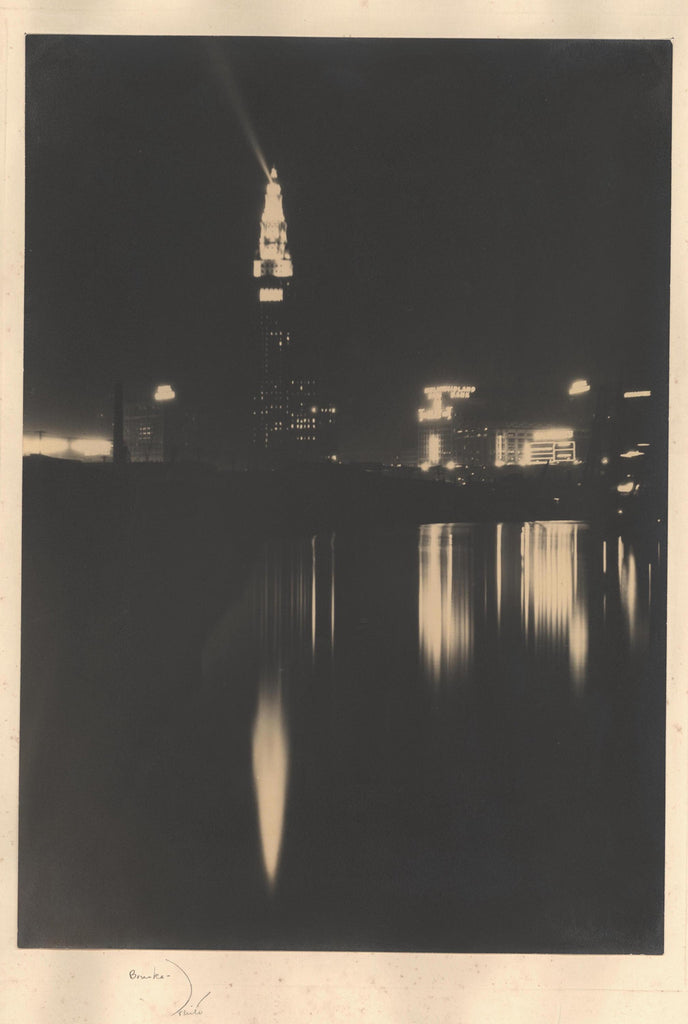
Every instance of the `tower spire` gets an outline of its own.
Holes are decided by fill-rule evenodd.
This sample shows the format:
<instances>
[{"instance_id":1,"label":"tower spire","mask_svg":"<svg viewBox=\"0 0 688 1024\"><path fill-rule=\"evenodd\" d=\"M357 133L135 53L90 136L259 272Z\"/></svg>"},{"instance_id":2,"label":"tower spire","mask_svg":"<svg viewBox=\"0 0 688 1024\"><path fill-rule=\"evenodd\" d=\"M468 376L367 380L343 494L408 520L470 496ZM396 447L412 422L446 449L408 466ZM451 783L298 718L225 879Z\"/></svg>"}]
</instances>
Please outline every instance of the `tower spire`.
<instances>
[{"instance_id":1,"label":"tower spire","mask_svg":"<svg viewBox=\"0 0 688 1024\"><path fill-rule=\"evenodd\" d=\"M254 269L255 276L291 277L293 270L290 255L287 246L287 226L283 208L282 193L276 170L273 166L270 179L266 186L265 198L260 227L258 254L259 258Z\"/></svg>"}]
</instances>

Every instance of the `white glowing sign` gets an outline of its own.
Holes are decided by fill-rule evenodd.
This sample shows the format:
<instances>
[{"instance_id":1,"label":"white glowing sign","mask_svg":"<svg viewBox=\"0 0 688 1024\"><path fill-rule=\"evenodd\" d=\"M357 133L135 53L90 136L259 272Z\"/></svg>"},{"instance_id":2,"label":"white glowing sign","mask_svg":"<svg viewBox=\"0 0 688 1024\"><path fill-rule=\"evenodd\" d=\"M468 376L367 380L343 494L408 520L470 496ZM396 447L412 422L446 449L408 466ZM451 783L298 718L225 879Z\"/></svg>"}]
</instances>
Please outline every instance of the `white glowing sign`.
<instances>
[{"instance_id":1,"label":"white glowing sign","mask_svg":"<svg viewBox=\"0 0 688 1024\"><path fill-rule=\"evenodd\" d=\"M449 401L468 399L476 390L475 386L461 385L438 385L424 388L424 392L430 401L430 408L417 410L419 422L444 419L451 420L453 415L453 408L449 405L445 405L443 401L445 395Z\"/></svg>"},{"instance_id":2,"label":"white glowing sign","mask_svg":"<svg viewBox=\"0 0 688 1024\"><path fill-rule=\"evenodd\" d=\"M441 440L439 435L433 434L428 438L428 457L431 464L435 465L440 462L441 448Z\"/></svg>"},{"instance_id":3,"label":"white glowing sign","mask_svg":"<svg viewBox=\"0 0 688 1024\"><path fill-rule=\"evenodd\" d=\"M639 390L637 391L628 391L624 392L624 398L627 399L640 398L651 397L651 390Z\"/></svg>"},{"instance_id":4,"label":"white glowing sign","mask_svg":"<svg viewBox=\"0 0 688 1024\"><path fill-rule=\"evenodd\" d=\"M283 290L280 288L261 288L259 291L259 300L262 302L278 302L283 300Z\"/></svg>"}]
</instances>

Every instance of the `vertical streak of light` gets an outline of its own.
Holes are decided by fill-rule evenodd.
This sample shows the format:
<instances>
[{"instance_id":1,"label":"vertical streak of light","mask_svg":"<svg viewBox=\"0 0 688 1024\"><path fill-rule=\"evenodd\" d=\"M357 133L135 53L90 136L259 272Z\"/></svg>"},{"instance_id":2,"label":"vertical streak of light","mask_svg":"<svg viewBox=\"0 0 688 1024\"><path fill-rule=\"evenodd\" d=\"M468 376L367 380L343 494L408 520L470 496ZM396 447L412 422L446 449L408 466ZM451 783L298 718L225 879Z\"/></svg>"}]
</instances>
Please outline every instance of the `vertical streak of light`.
<instances>
[{"instance_id":1,"label":"vertical streak of light","mask_svg":"<svg viewBox=\"0 0 688 1024\"><path fill-rule=\"evenodd\" d=\"M311 642L312 660L315 660L316 640L316 536L314 535L311 542L312 553L311 562Z\"/></svg>"},{"instance_id":2,"label":"vertical streak of light","mask_svg":"<svg viewBox=\"0 0 688 1024\"><path fill-rule=\"evenodd\" d=\"M440 571L444 570L443 591L440 600L440 610L442 618L441 643L441 655L446 667L449 653L448 646L453 633L453 625L452 620L453 610L453 539L451 525L443 529L444 538L446 542L441 548L440 557L444 556Z\"/></svg>"},{"instance_id":3,"label":"vertical streak of light","mask_svg":"<svg viewBox=\"0 0 688 1024\"><path fill-rule=\"evenodd\" d=\"M333 530L331 537L330 548L331 546L331 578L330 591L331 619L330 623L331 641L331 653L334 657L335 639L335 534Z\"/></svg>"},{"instance_id":4,"label":"vertical streak of light","mask_svg":"<svg viewBox=\"0 0 688 1024\"><path fill-rule=\"evenodd\" d=\"M652 600L652 564L648 562L648 608L652 607L651 606Z\"/></svg>"},{"instance_id":5,"label":"vertical streak of light","mask_svg":"<svg viewBox=\"0 0 688 1024\"><path fill-rule=\"evenodd\" d=\"M497 622L498 632L500 631L501 621L502 597L502 523L498 523L496 528L497 532L496 537L496 562L497 616Z\"/></svg>"},{"instance_id":6,"label":"vertical streak of light","mask_svg":"<svg viewBox=\"0 0 688 1024\"><path fill-rule=\"evenodd\" d=\"M604 539L602 549L602 560L603 567L602 569L604 575L607 571L607 543Z\"/></svg>"},{"instance_id":7,"label":"vertical streak of light","mask_svg":"<svg viewBox=\"0 0 688 1024\"><path fill-rule=\"evenodd\" d=\"M270 890L274 889L279 863L283 835L289 765L289 750L284 709L280 683L270 679L262 679L259 685L259 699L252 740L252 755L254 784L256 795L264 870Z\"/></svg>"}]
</instances>

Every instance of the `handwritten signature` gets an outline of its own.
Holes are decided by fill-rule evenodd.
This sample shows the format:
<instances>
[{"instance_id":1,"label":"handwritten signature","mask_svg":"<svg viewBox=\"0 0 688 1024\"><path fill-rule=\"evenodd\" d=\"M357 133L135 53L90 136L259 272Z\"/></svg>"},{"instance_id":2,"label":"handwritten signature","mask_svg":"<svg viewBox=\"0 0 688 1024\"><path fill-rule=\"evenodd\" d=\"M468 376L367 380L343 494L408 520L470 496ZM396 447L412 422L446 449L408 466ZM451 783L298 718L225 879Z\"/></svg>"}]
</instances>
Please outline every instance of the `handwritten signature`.
<instances>
[{"instance_id":1,"label":"handwritten signature","mask_svg":"<svg viewBox=\"0 0 688 1024\"><path fill-rule=\"evenodd\" d=\"M187 981L189 986L189 992L187 997L183 1004L177 1009L172 1012L171 1016L178 1016L203 1015L203 1010L199 1008L202 1002L210 995L209 991L197 1001L193 1004L193 986L189 977L183 969L176 963L166 958L167 962L171 963L175 967L183 974Z\"/></svg>"},{"instance_id":2,"label":"handwritten signature","mask_svg":"<svg viewBox=\"0 0 688 1024\"><path fill-rule=\"evenodd\" d=\"M204 1011L200 1008L205 999L211 994L207 992L199 999L194 1002L193 986L191 980L185 970L178 964L166 958L166 962L170 963L174 967L183 975L188 984L188 994L184 1002L176 1009L171 1012L171 1016L177 1016L181 1017L186 1016L203 1015ZM139 973L135 970L129 970L129 978L132 980L161 980L168 979L173 975L159 973L154 966L152 973L148 974Z\"/></svg>"}]
</instances>

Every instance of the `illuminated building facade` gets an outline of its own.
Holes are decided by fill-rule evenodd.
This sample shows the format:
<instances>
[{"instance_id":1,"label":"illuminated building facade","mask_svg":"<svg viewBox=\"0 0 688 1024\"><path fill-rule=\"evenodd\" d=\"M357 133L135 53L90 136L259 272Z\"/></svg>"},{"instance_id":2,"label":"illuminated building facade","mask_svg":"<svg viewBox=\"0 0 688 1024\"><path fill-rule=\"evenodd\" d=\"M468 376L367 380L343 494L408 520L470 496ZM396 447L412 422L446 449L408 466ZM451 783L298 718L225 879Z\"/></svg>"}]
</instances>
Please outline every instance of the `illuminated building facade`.
<instances>
[{"instance_id":1,"label":"illuminated building facade","mask_svg":"<svg viewBox=\"0 0 688 1024\"><path fill-rule=\"evenodd\" d=\"M439 385L424 388L427 405L418 410L418 464L423 470L438 466L453 469L457 459L457 419L455 403L469 398L477 390L471 385Z\"/></svg>"},{"instance_id":2,"label":"illuminated building facade","mask_svg":"<svg viewBox=\"0 0 688 1024\"><path fill-rule=\"evenodd\" d=\"M576 463L576 445L573 429L557 427L538 429L527 427L512 427L498 430L495 434L495 466L522 465L541 465L553 463Z\"/></svg>"},{"instance_id":3,"label":"illuminated building facade","mask_svg":"<svg viewBox=\"0 0 688 1024\"><path fill-rule=\"evenodd\" d=\"M130 462L162 462L164 458L164 434L163 409L151 403L133 402L125 405L124 424L124 441Z\"/></svg>"},{"instance_id":4,"label":"illuminated building facade","mask_svg":"<svg viewBox=\"0 0 688 1024\"><path fill-rule=\"evenodd\" d=\"M313 376L299 371L293 336L293 264L287 244L287 226L283 208L282 190L274 167L267 185L261 222L258 251L253 267L257 304L257 330L260 356L259 379L253 410L253 438L255 446L268 456L301 459L334 458L334 434L335 408L331 406L321 407L317 392L317 383Z\"/></svg>"},{"instance_id":5,"label":"illuminated building facade","mask_svg":"<svg viewBox=\"0 0 688 1024\"><path fill-rule=\"evenodd\" d=\"M188 409L181 405L173 388L168 384L160 384L148 398L139 396L135 399L124 403L123 438L125 453L124 461L136 463L147 462L174 462L199 458L197 417Z\"/></svg>"}]
</instances>

